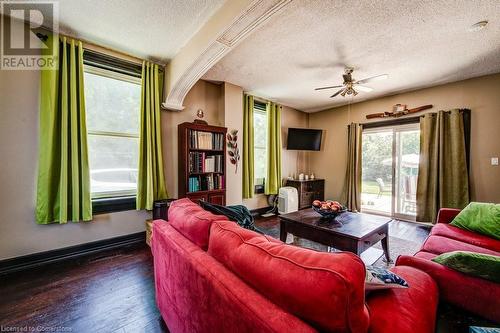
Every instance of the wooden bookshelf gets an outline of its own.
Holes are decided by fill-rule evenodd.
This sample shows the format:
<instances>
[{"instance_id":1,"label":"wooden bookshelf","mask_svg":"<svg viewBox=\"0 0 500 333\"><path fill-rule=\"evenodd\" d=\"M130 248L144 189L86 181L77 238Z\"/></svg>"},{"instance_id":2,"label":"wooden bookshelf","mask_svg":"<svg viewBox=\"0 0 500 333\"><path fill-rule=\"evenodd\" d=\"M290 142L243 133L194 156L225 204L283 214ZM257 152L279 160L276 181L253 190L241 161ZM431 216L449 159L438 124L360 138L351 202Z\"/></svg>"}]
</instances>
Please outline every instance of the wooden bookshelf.
<instances>
[{"instance_id":1,"label":"wooden bookshelf","mask_svg":"<svg viewBox=\"0 0 500 333\"><path fill-rule=\"evenodd\" d=\"M227 128L223 127L213 126L197 122L193 123L186 122L178 125L178 186L179 198L186 197L196 202L200 201L205 201L216 204L225 205L226 201L226 139Z\"/></svg>"}]
</instances>

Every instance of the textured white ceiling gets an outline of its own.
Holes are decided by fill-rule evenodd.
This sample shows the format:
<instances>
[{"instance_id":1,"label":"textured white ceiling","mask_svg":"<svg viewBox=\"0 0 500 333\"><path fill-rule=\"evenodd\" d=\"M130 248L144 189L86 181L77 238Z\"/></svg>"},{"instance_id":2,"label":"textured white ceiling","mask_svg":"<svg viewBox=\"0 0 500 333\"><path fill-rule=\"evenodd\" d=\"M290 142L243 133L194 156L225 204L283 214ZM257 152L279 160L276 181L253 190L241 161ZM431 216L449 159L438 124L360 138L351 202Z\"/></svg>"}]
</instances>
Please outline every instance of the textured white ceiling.
<instances>
[{"instance_id":1,"label":"textured white ceiling","mask_svg":"<svg viewBox=\"0 0 500 333\"><path fill-rule=\"evenodd\" d=\"M360 94L352 100L356 102L396 93L488 74L500 72L500 0L417 0L407 1L395 0L335 1L319 0L313 1L295 0L288 7L254 33L212 68L203 78L208 80L229 82L241 86L247 91L298 109L311 112L346 104L349 100L343 97L329 98L336 90L314 91L315 87L340 84L344 65L355 67L353 78L360 79L379 74L389 73L389 79L368 84L374 91ZM472 24L485 19L490 21L483 31L469 33L468 29Z\"/></svg>"},{"instance_id":2,"label":"textured white ceiling","mask_svg":"<svg viewBox=\"0 0 500 333\"><path fill-rule=\"evenodd\" d=\"M76 36L94 43L129 53L141 57L154 59L166 62L173 57L220 7L225 0L83 0L64 0L59 2L59 27L61 32L69 35Z\"/></svg>"}]
</instances>

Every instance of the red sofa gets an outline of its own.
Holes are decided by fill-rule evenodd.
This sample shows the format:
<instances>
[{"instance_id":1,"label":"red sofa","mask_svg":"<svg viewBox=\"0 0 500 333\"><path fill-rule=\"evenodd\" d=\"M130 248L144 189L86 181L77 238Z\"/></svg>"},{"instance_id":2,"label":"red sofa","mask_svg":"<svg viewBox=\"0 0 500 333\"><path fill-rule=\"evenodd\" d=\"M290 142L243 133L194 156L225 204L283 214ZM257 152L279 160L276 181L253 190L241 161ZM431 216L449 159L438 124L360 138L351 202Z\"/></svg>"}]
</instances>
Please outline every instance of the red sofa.
<instances>
[{"instance_id":1,"label":"red sofa","mask_svg":"<svg viewBox=\"0 0 500 333\"><path fill-rule=\"evenodd\" d=\"M424 243L420 251L413 256L400 256L397 260L396 265L411 266L426 272L431 275L438 285L441 299L481 316L500 323L500 284L480 278L469 276L434 262L430 260L440 254L453 251L469 251L500 256L500 241L472 232L455 227L449 224L461 210L455 209L441 209L438 214L437 221L430 234Z\"/></svg>"},{"instance_id":2,"label":"red sofa","mask_svg":"<svg viewBox=\"0 0 500 333\"><path fill-rule=\"evenodd\" d=\"M156 301L163 318L171 332L398 332L434 332L438 295L437 286L429 275L412 267L399 266L393 270L408 281L410 288L373 291L365 298L364 282L365 268L360 258L350 252L324 253L284 244L280 241L242 228L224 217L211 214L187 199L181 199L171 204L169 211L169 221L157 220L153 222L152 245L155 279Z\"/></svg>"}]
</instances>

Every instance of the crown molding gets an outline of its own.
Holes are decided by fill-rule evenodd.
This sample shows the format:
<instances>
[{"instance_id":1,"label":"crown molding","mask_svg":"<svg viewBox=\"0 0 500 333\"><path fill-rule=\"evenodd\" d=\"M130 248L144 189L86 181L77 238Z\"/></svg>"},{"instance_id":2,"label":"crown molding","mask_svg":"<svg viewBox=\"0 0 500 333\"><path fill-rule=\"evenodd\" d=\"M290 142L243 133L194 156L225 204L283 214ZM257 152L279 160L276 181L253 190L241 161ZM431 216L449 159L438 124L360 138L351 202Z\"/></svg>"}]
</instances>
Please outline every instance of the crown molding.
<instances>
[{"instance_id":1,"label":"crown molding","mask_svg":"<svg viewBox=\"0 0 500 333\"><path fill-rule=\"evenodd\" d=\"M165 101L161 106L165 109L179 111L184 109L183 102L185 97L189 91L200 78L212 67L238 44L256 30L272 16L280 11L288 5L293 0L256 0L242 13L214 40L209 45L195 60L173 85Z\"/></svg>"}]
</instances>

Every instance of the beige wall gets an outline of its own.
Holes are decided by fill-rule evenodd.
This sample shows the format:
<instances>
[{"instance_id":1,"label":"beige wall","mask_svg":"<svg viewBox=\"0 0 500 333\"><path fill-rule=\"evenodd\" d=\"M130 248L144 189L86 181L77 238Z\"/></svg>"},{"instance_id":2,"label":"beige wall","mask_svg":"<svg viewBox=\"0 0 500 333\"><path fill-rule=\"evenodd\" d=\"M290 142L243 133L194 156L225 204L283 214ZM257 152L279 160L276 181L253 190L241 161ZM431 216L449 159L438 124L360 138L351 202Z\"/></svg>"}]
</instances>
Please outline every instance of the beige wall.
<instances>
[{"instance_id":1,"label":"beige wall","mask_svg":"<svg viewBox=\"0 0 500 333\"><path fill-rule=\"evenodd\" d=\"M314 128L320 128L325 130L322 151L318 153L310 153L310 164L317 177L326 178L326 197L330 199L339 199L341 195L346 167L347 127L348 122L367 122L366 114L391 110L392 105L398 103L407 104L409 108L429 104L434 106L429 112L454 108L468 108L472 109L471 140L471 192L472 200L491 202L500 202L500 166L490 166L490 157L500 157L500 74L496 74L396 95L350 105L350 109L346 106L311 114L309 118L309 127Z\"/></svg>"},{"instance_id":2,"label":"beige wall","mask_svg":"<svg viewBox=\"0 0 500 333\"><path fill-rule=\"evenodd\" d=\"M309 172L309 169L307 161L307 154L310 153L295 151L290 151L286 150L286 144L288 128L292 127L301 128L308 128L308 114L283 105L281 116L282 146L282 177L285 178L291 175L296 175L301 172ZM252 209L260 208L268 206L267 200L267 196L263 194L255 195L254 198L242 200L247 208Z\"/></svg>"},{"instance_id":3,"label":"beige wall","mask_svg":"<svg viewBox=\"0 0 500 333\"><path fill-rule=\"evenodd\" d=\"M310 174L308 159L311 152L302 151L286 150L286 146L288 134L288 128L308 128L308 120L309 116L306 112L299 111L289 107L283 106L282 111L281 127L282 137L282 144L283 148L282 155L282 177L285 178L292 176L297 177L299 173Z\"/></svg>"},{"instance_id":4,"label":"beige wall","mask_svg":"<svg viewBox=\"0 0 500 333\"><path fill-rule=\"evenodd\" d=\"M0 154L1 158L0 167L0 260L23 255L134 233L144 230L144 220L150 217L149 213L142 211L138 212L134 211L100 215L95 217L94 221L87 223L76 223L44 225L37 225L34 220L36 180L38 153L38 104L40 75L38 71L5 71L0 71Z\"/></svg>"},{"instance_id":5,"label":"beige wall","mask_svg":"<svg viewBox=\"0 0 500 333\"><path fill-rule=\"evenodd\" d=\"M198 117L196 116L198 109L204 110L204 116L203 120L207 121L209 125L220 126L224 126L221 112L222 86L200 80L194 85L185 98L185 109L181 111L162 111L161 115L162 133L162 139L164 163L164 170L169 197L174 198L178 198L178 135L177 126L184 122L193 122Z\"/></svg>"},{"instance_id":6,"label":"beige wall","mask_svg":"<svg viewBox=\"0 0 500 333\"><path fill-rule=\"evenodd\" d=\"M228 133L232 130L238 130L238 138L237 143L241 150L243 140L242 132L243 122L243 91L241 87L227 83L223 83L223 106L222 110L224 115L224 126L228 128ZM228 156L226 159L226 204L231 205L242 204L242 160L239 161L237 169L230 161ZM242 151L240 152L240 156L242 155Z\"/></svg>"}]
</instances>

